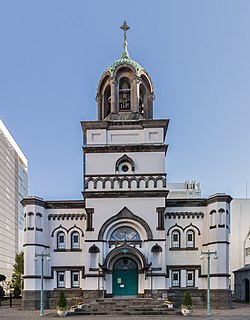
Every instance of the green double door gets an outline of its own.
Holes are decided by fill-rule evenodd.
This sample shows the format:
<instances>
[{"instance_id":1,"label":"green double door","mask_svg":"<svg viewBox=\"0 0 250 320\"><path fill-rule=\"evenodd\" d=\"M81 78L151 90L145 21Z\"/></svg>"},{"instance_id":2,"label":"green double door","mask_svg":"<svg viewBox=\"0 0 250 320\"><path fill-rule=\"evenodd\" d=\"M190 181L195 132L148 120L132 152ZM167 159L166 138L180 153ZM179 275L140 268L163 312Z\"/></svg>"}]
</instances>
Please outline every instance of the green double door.
<instances>
[{"instance_id":1,"label":"green double door","mask_svg":"<svg viewBox=\"0 0 250 320\"><path fill-rule=\"evenodd\" d=\"M121 258L114 264L113 273L113 295L116 296L134 296L138 294L138 268L134 260L127 258Z\"/></svg>"}]
</instances>

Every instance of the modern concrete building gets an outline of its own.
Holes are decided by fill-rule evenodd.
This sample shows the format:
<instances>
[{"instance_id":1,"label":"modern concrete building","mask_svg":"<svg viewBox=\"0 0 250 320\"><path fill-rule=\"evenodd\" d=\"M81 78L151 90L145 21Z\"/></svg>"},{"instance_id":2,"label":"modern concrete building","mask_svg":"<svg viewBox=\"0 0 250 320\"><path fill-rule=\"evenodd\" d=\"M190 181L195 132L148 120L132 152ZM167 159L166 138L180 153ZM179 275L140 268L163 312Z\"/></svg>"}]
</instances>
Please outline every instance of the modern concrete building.
<instances>
[{"instance_id":1,"label":"modern concrete building","mask_svg":"<svg viewBox=\"0 0 250 320\"><path fill-rule=\"evenodd\" d=\"M20 201L28 195L28 167L26 158L3 123L0 119L0 273L5 275L9 280L12 275L12 268L15 261L16 252L17 253L23 249L24 237L24 211Z\"/></svg>"},{"instance_id":2,"label":"modern concrete building","mask_svg":"<svg viewBox=\"0 0 250 320\"><path fill-rule=\"evenodd\" d=\"M167 183L167 188L169 191L168 198L173 198L171 199L178 198L184 198L188 199L193 198L201 198L201 192L200 183L198 183L195 181L186 181L183 183Z\"/></svg>"},{"instance_id":3,"label":"modern concrete building","mask_svg":"<svg viewBox=\"0 0 250 320\"><path fill-rule=\"evenodd\" d=\"M42 259L34 260L35 254L50 254L51 261L44 260L44 276L45 306L52 306L56 296L63 289L68 297L97 297L101 292L106 298L127 296L140 297L158 297L166 296L179 306L183 295L187 289L201 307L206 304L208 268L208 259L200 259L201 251L217 253L218 260L211 259L211 301L213 307L228 307L230 303L228 258L229 254L229 217L231 196L223 194L216 194L208 198L201 198L199 188L194 182L189 186L181 185L179 196L168 198L167 175L165 165L168 146L165 142L169 119L157 119L153 118L154 102L154 88L148 72L138 63L130 58L127 48L126 32L128 26L124 23L124 50L121 58L115 61L102 75L98 85L96 98L98 114L97 121L81 121L84 140L84 180L83 200L73 201L48 201L34 197L28 197L22 201L25 212L24 276L23 307L28 308L39 308L39 303Z\"/></svg>"}]
</instances>

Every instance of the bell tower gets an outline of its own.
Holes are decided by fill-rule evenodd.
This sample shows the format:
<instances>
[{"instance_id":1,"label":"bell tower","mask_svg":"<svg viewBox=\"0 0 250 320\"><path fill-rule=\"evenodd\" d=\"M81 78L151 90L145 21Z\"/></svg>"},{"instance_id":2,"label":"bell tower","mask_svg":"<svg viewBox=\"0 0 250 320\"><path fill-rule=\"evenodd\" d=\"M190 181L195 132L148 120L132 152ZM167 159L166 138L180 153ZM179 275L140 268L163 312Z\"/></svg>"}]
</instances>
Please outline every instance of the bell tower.
<instances>
[{"instance_id":1,"label":"bell tower","mask_svg":"<svg viewBox=\"0 0 250 320\"><path fill-rule=\"evenodd\" d=\"M125 20L121 28L124 33L123 52L121 58L115 61L102 75L98 85L96 98L98 110L98 121L81 121L84 137L84 188L83 193L87 215L86 240L89 246L98 245L100 250L100 256L99 265L107 281L103 284L107 296L114 295L143 295L150 287L150 280L147 276L154 257L159 257L157 280L161 288L165 288L165 277L163 273L165 262L165 236L164 213L168 191L166 187L165 157L167 150L165 140L169 119L153 119L154 88L149 75L141 65L130 58L128 51L127 34L129 27ZM134 275L133 283L128 284L126 273L123 269L125 262L129 264ZM92 276L98 276L96 269L86 266ZM153 252L157 243L157 253ZM122 277L115 275L122 272ZM133 288L132 293L127 288Z\"/></svg>"},{"instance_id":2,"label":"bell tower","mask_svg":"<svg viewBox=\"0 0 250 320\"><path fill-rule=\"evenodd\" d=\"M154 90L150 77L146 71L135 61L130 58L128 51L127 32L130 28L124 20L123 26L119 27L123 30L124 34L123 50L122 57L114 62L102 75L98 85L96 98L98 110L98 120L120 120L124 119L128 120L151 119L153 118L153 112Z\"/></svg>"}]
</instances>

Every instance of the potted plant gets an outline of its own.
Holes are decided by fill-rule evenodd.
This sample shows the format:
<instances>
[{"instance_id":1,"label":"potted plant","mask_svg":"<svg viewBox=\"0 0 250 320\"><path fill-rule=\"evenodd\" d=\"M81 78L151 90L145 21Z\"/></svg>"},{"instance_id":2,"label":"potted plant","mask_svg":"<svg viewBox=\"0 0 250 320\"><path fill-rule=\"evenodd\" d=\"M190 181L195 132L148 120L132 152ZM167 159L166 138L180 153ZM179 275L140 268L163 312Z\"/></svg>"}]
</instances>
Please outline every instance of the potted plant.
<instances>
[{"instance_id":1,"label":"potted plant","mask_svg":"<svg viewBox=\"0 0 250 320\"><path fill-rule=\"evenodd\" d=\"M63 291L61 291L59 297L57 306L58 314L59 316L63 316L67 315L67 301L65 295Z\"/></svg>"},{"instance_id":2,"label":"potted plant","mask_svg":"<svg viewBox=\"0 0 250 320\"><path fill-rule=\"evenodd\" d=\"M192 299L189 292L187 290L184 295L183 300L181 307L181 311L184 316L189 316L192 312L193 311L192 308Z\"/></svg>"}]
</instances>

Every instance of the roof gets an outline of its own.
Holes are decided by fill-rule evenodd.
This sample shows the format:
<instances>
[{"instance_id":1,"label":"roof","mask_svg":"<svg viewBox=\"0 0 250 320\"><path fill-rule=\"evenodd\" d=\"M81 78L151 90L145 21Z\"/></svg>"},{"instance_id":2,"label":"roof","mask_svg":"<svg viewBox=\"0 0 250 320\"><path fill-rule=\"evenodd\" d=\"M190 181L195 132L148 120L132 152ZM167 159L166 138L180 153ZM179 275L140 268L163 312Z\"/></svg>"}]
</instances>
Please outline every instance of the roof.
<instances>
[{"instance_id":1,"label":"roof","mask_svg":"<svg viewBox=\"0 0 250 320\"><path fill-rule=\"evenodd\" d=\"M143 69L140 64L130 58L127 48L127 43L125 40L124 45L124 50L122 54L122 57L114 62L114 63L107 69L111 71L111 75L113 76L115 70L118 66L123 65L129 65L133 67L137 75L142 69L143 71Z\"/></svg>"},{"instance_id":2,"label":"roof","mask_svg":"<svg viewBox=\"0 0 250 320\"><path fill-rule=\"evenodd\" d=\"M237 270L233 271L233 273L242 272L246 271L250 271L250 265L247 265Z\"/></svg>"}]
</instances>

